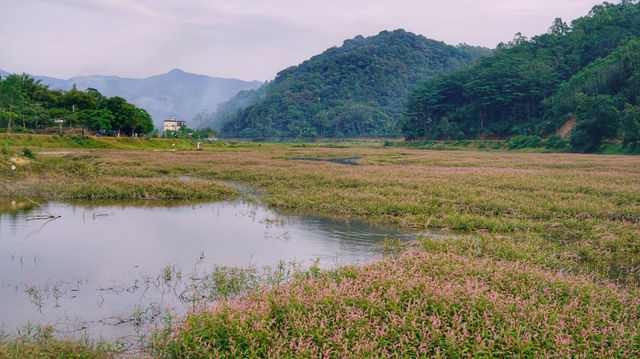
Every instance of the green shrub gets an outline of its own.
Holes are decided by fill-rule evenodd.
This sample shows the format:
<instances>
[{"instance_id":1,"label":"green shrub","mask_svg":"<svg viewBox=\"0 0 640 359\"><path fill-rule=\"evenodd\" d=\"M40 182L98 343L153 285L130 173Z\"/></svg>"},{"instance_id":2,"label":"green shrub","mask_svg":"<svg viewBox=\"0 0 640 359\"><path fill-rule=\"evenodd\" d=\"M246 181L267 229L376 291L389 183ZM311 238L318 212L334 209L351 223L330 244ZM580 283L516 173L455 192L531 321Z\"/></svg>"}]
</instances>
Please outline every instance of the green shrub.
<instances>
[{"instance_id":1,"label":"green shrub","mask_svg":"<svg viewBox=\"0 0 640 359\"><path fill-rule=\"evenodd\" d=\"M35 159L36 156L35 155L33 152L33 151L26 147L24 147L22 151L24 156L33 159Z\"/></svg>"},{"instance_id":2,"label":"green shrub","mask_svg":"<svg viewBox=\"0 0 640 359\"><path fill-rule=\"evenodd\" d=\"M556 134L549 136L545 141L544 139L543 144L546 148L551 149L559 150L562 149L567 149L569 145L569 141L568 141L564 139L560 136Z\"/></svg>"},{"instance_id":3,"label":"green shrub","mask_svg":"<svg viewBox=\"0 0 640 359\"><path fill-rule=\"evenodd\" d=\"M17 133L30 134L34 134L35 132L34 130L25 128L23 127L17 127L11 130L12 133Z\"/></svg>"},{"instance_id":4,"label":"green shrub","mask_svg":"<svg viewBox=\"0 0 640 359\"><path fill-rule=\"evenodd\" d=\"M508 148L511 149L535 148L541 147L542 143L542 139L536 135L532 136L518 135L508 139Z\"/></svg>"}]
</instances>

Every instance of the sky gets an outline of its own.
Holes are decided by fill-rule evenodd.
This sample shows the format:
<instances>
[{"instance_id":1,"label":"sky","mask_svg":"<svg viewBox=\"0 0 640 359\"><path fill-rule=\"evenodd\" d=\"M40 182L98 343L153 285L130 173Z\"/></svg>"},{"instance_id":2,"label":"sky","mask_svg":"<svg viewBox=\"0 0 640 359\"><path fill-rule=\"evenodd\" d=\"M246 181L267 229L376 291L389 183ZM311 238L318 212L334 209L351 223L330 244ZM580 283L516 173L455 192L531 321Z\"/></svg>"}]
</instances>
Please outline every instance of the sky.
<instances>
[{"instance_id":1,"label":"sky","mask_svg":"<svg viewBox=\"0 0 640 359\"><path fill-rule=\"evenodd\" d=\"M371 36L383 30L394 30L399 28L453 45L465 42L472 45L494 48L498 43L510 41L517 32L530 36L545 33L557 16L568 22L587 14L592 7L602 1L594 0L363 0L167 0L0 0L0 69L10 72L62 78L96 74L141 78L164 73L174 68L209 76L263 81L273 79L280 70L295 65L333 46L341 46L344 40L360 35Z\"/></svg>"}]
</instances>

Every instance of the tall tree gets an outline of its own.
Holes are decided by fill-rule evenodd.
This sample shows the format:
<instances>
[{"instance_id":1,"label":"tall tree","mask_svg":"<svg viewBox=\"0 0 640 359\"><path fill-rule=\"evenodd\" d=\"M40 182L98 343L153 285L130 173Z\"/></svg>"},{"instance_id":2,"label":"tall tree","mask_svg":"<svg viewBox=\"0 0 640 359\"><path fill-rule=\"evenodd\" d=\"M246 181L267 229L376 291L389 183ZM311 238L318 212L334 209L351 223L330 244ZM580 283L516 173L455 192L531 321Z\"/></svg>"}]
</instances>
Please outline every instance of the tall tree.
<instances>
[{"instance_id":1,"label":"tall tree","mask_svg":"<svg viewBox=\"0 0 640 359\"><path fill-rule=\"evenodd\" d=\"M141 108L135 108L135 124L134 133L148 133L154 130L154 126L151 117L147 111Z\"/></svg>"},{"instance_id":2,"label":"tall tree","mask_svg":"<svg viewBox=\"0 0 640 359\"><path fill-rule=\"evenodd\" d=\"M111 130L112 128L112 124L115 118L113 114L107 109L101 108L102 109L97 109L88 114L87 118L85 123L88 128L94 131Z\"/></svg>"},{"instance_id":3,"label":"tall tree","mask_svg":"<svg viewBox=\"0 0 640 359\"><path fill-rule=\"evenodd\" d=\"M106 108L113 114L114 118L112 124L112 128L118 132L122 131L126 133L132 133L135 128L135 111L133 106L127 103L125 99L121 97L112 97L106 100Z\"/></svg>"}]
</instances>

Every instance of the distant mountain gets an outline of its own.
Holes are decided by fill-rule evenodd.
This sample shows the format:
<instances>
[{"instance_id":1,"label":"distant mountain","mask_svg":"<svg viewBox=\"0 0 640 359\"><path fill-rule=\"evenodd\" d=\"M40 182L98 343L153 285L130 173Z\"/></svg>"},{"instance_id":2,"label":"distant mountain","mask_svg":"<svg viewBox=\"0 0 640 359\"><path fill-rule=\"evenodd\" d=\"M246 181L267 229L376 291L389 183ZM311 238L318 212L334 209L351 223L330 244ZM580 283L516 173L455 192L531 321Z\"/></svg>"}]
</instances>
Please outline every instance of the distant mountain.
<instances>
[{"instance_id":1,"label":"distant mountain","mask_svg":"<svg viewBox=\"0 0 640 359\"><path fill-rule=\"evenodd\" d=\"M224 122L221 128L221 134L230 137L265 138L274 137L317 137L399 136L398 122L404 110L408 94L432 76L470 66L478 56L491 53L489 49L475 48L466 44L456 47L402 30L380 32L377 36L368 37L358 36L345 42L340 48L334 47L300 64L281 71L273 81L256 90L239 94L229 102L220 106L220 113Z\"/></svg>"},{"instance_id":2,"label":"distant mountain","mask_svg":"<svg viewBox=\"0 0 640 359\"><path fill-rule=\"evenodd\" d=\"M201 126L200 120L202 116L195 115L204 112L215 112L217 105L231 98L240 91L258 88L263 83L256 81L250 82L234 79L215 78L197 74L187 73L179 69L175 69L165 74L139 79L97 75L75 77L65 80L42 76L32 76L53 89L70 90L74 84L80 89L94 88L107 97L120 96L139 107L146 109L152 116L155 126L161 128L163 120L168 119L174 116L182 120L186 120L189 127L197 128ZM5 77L8 73L0 70L0 76Z\"/></svg>"}]
</instances>

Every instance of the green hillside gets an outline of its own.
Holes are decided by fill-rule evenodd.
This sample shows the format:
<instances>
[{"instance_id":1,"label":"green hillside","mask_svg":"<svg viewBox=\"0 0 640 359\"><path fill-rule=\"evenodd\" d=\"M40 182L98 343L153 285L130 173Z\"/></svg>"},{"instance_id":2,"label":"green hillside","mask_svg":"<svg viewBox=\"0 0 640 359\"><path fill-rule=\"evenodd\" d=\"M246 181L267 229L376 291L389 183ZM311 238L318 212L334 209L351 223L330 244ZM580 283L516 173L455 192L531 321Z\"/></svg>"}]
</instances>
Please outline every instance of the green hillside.
<instances>
[{"instance_id":1,"label":"green hillside","mask_svg":"<svg viewBox=\"0 0 640 359\"><path fill-rule=\"evenodd\" d=\"M476 48L465 44L458 48L401 30L384 31L375 36L365 38L361 36L345 41L343 46L331 48L299 65L282 70L274 80L266 85L264 96L253 96L257 102L228 116L221 129L222 136L256 138L285 137L317 137L399 136L398 121L405 107L407 95L418 85L432 76L469 66L477 56L487 53L488 49ZM247 99L246 93L240 100Z\"/></svg>"},{"instance_id":2,"label":"green hillside","mask_svg":"<svg viewBox=\"0 0 640 359\"><path fill-rule=\"evenodd\" d=\"M622 139L626 145L635 146L640 136L638 97L640 90L640 47L638 41L640 34L640 7L636 1L625 0L617 4L606 3L594 7L588 15L574 20L570 26L557 17L547 33L528 39L518 34L512 42L499 45L493 56L483 58L470 68L433 78L411 94L401 132L409 139L426 138L486 138L518 135L544 136L553 134L565 124L575 121L576 125L571 134L570 142L572 151L589 152L597 151L602 141L608 139Z\"/></svg>"}]
</instances>

